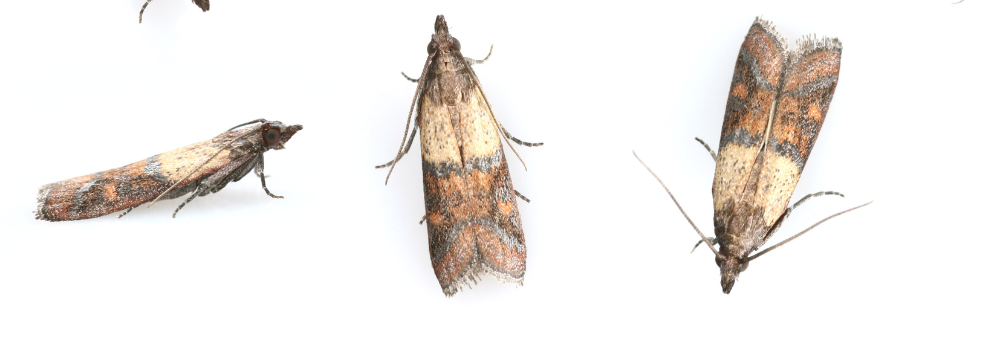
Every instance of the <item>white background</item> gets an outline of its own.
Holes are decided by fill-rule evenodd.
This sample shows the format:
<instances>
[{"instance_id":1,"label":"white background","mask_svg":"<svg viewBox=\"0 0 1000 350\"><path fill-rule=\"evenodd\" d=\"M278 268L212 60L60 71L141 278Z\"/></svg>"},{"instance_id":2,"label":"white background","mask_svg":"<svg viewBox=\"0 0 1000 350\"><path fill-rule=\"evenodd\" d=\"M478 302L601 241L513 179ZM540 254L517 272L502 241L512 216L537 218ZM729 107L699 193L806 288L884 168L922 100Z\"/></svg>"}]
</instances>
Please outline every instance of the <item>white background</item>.
<instances>
[{"instance_id":1,"label":"white background","mask_svg":"<svg viewBox=\"0 0 1000 350\"><path fill-rule=\"evenodd\" d=\"M997 299L996 155L998 3L986 1L809 2L724 2L560 4L462 1L454 3L216 0L205 14L187 0L154 0L138 25L139 0L108 1L8 1L0 5L0 115L3 121L0 219L0 348L177 349L181 348L506 347L526 345L628 347L906 347L965 348L995 346ZM721 293L718 270L708 249L687 254L698 238L663 190L632 156L633 149L665 180L700 229L712 232L711 183L715 165L694 136L716 146L737 51L756 15L769 19L791 41L810 33L838 37L845 44L839 84L822 131L793 199L821 190L837 190L848 196L816 198L797 211L771 242L782 240L832 213L872 200L874 204L827 222L796 241L753 262L728 296ZM424 212L419 154L415 147L384 186L386 171L372 168L394 157L415 88L398 74L419 75L436 15L444 13L466 56L481 58L495 45L492 60L475 68L499 119L516 137L546 146L519 149L529 171L506 149L514 186L533 201L518 203L529 249L524 287L504 286L491 277L449 299L442 295L429 261L425 226L416 225ZM56 223L33 220L37 189L44 184L117 167L217 135L232 126L258 117L305 125L285 150L266 153L269 189L286 199L270 199L252 176L187 205L174 220L170 215L181 199L160 202L124 216Z\"/></svg>"}]
</instances>

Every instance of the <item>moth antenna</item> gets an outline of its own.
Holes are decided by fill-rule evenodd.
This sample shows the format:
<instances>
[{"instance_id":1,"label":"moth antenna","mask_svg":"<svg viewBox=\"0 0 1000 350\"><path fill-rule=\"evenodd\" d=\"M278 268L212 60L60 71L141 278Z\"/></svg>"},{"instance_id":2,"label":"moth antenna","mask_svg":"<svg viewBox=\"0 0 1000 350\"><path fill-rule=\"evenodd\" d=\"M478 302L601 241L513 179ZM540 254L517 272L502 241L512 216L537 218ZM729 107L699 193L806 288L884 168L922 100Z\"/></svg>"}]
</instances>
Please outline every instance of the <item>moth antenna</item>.
<instances>
[{"instance_id":1,"label":"moth antenna","mask_svg":"<svg viewBox=\"0 0 1000 350\"><path fill-rule=\"evenodd\" d=\"M406 136L409 131L409 128L412 117L413 110L422 89L426 76L426 72L430 64L437 53L435 52L430 54L425 62L420 77L419 83L414 95L408 115L406 126L404 130L404 136L399 149L397 156L393 161L386 178L385 183L387 186L388 179L396 164L396 161L402 157L403 153L403 148L406 142ZM415 124L415 132L417 127Z\"/></svg>"},{"instance_id":2,"label":"moth antenna","mask_svg":"<svg viewBox=\"0 0 1000 350\"><path fill-rule=\"evenodd\" d=\"M469 71L471 74L475 88L479 90L480 94L482 95L487 106L489 110L491 118L498 127L498 128L502 129L502 126L496 118L491 105L482 88L477 76L473 70L469 66ZM512 146L509 139L506 136L504 139L508 146L515 154L524 167L527 172L526 164L523 160L517 151ZM504 135L509 135L509 133L504 133Z\"/></svg>"},{"instance_id":3,"label":"moth antenna","mask_svg":"<svg viewBox=\"0 0 1000 350\"><path fill-rule=\"evenodd\" d=\"M147 6L152 0L147 0L141 8L139 16L139 22L141 25L142 21L142 16L144 11Z\"/></svg>"},{"instance_id":4,"label":"moth antenna","mask_svg":"<svg viewBox=\"0 0 1000 350\"><path fill-rule=\"evenodd\" d=\"M481 64L482 64L486 63L491 56L492 54L493 46L492 44L489 52L485 59L479 60L473 59L468 57L464 57L468 65Z\"/></svg>"},{"instance_id":5,"label":"moth antenna","mask_svg":"<svg viewBox=\"0 0 1000 350\"><path fill-rule=\"evenodd\" d=\"M702 144L705 148L710 154L713 160L713 161L717 162L717 156L716 154L707 143L700 139L701 138L696 137L695 140Z\"/></svg>"},{"instance_id":6,"label":"moth antenna","mask_svg":"<svg viewBox=\"0 0 1000 350\"><path fill-rule=\"evenodd\" d=\"M807 228L799 233L754 255L748 258L747 262L751 261L762 255L779 247L804 234L822 223L835 217L857 209L869 205L874 201L870 201L870 202L845 210L829 216Z\"/></svg>"},{"instance_id":7,"label":"moth antenna","mask_svg":"<svg viewBox=\"0 0 1000 350\"><path fill-rule=\"evenodd\" d=\"M147 207L148 208L154 204L164 196L197 171L210 161L220 154L222 151L227 150L230 145L237 141L246 138L254 133L248 131L248 132L234 139L227 143L209 158L204 161L195 168L190 171L181 179L176 182L154 199ZM246 123L246 125L251 123Z\"/></svg>"},{"instance_id":8,"label":"moth antenna","mask_svg":"<svg viewBox=\"0 0 1000 350\"><path fill-rule=\"evenodd\" d=\"M715 248L712 242L705 236L702 233L688 216L679 203L659 177L639 158L637 154L633 150L633 154L637 159L656 179L667 192L670 197L681 212L682 214L689 223L696 231L698 234L706 244L718 258L722 259L723 257Z\"/></svg>"},{"instance_id":9,"label":"moth antenna","mask_svg":"<svg viewBox=\"0 0 1000 350\"><path fill-rule=\"evenodd\" d=\"M770 141L770 135L772 131L773 124L774 118L777 108L778 97L776 97L772 103L769 114L765 131L764 137L764 141L759 149L758 153L761 153L768 149Z\"/></svg>"},{"instance_id":10,"label":"moth antenna","mask_svg":"<svg viewBox=\"0 0 1000 350\"><path fill-rule=\"evenodd\" d=\"M405 78L410 81L415 83L420 81L418 80L420 79L416 79L412 78L405 74L405 72L401 72L401 73L403 76Z\"/></svg>"},{"instance_id":11,"label":"moth antenna","mask_svg":"<svg viewBox=\"0 0 1000 350\"><path fill-rule=\"evenodd\" d=\"M257 119L252 121L240 124L229 129L226 131L231 131L237 128L248 125L256 123L266 122L267 120L262 118L261 119Z\"/></svg>"},{"instance_id":12,"label":"moth antenna","mask_svg":"<svg viewBox=\"0 0 1000 350\"><path fill-rule=\"evenodd\" d=\"M765 158L766 152L770 147L770 136L774 124L774 120L777 107L777 102L780 98L780 95L772 101L764 135L763 141L757 152L747 177L749 179L743 186L741 193L755 193L758 185ZM784 75L782 75L781 81L784 82Z\"/></svg>"}]
</instances>

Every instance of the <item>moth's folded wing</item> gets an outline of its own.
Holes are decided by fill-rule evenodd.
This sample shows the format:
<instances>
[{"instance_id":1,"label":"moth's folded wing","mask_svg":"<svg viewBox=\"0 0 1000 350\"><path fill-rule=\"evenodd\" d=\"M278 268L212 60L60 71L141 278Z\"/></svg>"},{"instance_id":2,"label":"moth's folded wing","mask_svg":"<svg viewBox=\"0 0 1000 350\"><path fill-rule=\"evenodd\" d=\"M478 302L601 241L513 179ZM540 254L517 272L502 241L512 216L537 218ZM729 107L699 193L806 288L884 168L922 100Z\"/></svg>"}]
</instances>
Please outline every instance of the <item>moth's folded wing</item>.
<instances>
[{"instance_id":1,"label":"moth's folded wing","mask_svg":"<svg viewBox=\"0 0 1000 350\"><path fill-rule=\"evenodd\" d=\"M735 67L721 134L716 169L713 185L713 195L716 217L726 205L733 205L743 197L763 143L771 110L777 97L783 66L786 60L786 41L768 22L758 19L751 27L740 49Z\"/></svg>"},{"instance_id":2,"label":"moth's folded wing","mask_svg":"<svg viewBox=\"0 0 1000 350\"><path fill-rule=\"evenodd\" d=\"M837 39L817 39L808 37L799 41L797 50L790 57L770 137L757 187L756 206L765 208L764 217L768 224L772 224L784 213L820 131L831 102L838 81L842 46Z\"/></svg>"}]
</instances>

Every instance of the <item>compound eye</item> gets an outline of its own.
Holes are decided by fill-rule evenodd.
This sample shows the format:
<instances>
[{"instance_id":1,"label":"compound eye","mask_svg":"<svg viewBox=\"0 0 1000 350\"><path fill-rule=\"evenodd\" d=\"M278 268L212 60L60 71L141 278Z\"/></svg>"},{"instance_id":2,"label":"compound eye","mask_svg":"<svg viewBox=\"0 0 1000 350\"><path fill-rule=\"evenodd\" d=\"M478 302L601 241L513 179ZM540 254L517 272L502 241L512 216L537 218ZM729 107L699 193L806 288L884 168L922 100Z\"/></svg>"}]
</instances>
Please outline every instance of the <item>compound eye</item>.
<instances>
[{"instance_id":1,"label":"compound eye","mask_svg":"<svg viewBox=\"0 0 1000 350\"><path fill-rule=\"evenodd\" d=\"M280 132L278 129L270 128L264 131L264 138L265 142L268 147L272 147L276 145L280 140Z\"/></svg>"},{"instance_id":2,"label":"compound eye","mask_svg":"<svg viewBox=\"0 0 1000 350\"><path fill-rule=\"evenodd\" d=\"M461 45L458 39L456 38L452 38L452 42L451 49L456 51L460 51L461 49Z\"/></svg>"},{"instance_id":3,"label":"compound eye","mask_svg":"<svg viewBox=\"0 0 1000 350\"><path fill-rule=\"evenodd\" d=\"M740 268L740 272L744 272L748 267L749 265L749 261L748 261L741 263Z\"/></svg>"},{"instance_id":4,"label":"compound eye","mask_svg":"<svg viewBox=\"0 0 1000 350\"><path fill-rule=\"evenodd\" d=\"M433 54L435 51L435 47L433 39L428 45L427 47L427 51L428 55Z\"/></svg>"}]
</instances>

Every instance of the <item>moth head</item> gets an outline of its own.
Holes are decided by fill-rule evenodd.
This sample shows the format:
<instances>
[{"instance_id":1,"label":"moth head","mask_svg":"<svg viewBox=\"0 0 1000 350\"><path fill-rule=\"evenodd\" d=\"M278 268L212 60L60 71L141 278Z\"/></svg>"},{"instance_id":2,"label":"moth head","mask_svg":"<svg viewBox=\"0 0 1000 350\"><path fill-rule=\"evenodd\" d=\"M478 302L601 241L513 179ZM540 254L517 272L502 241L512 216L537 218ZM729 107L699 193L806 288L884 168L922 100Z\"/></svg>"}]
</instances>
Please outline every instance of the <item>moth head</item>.
<instances>
[{"instance_id":1,"label":"moth head","mask_svg":"<svg viewBox=\"0 0 1000 350\"><path fill-rule=\"evenodd\" d=\"M261 126L260 132L266 149L283 149L285 144L295 133L303 128L301 125L285 125L278 121L266 121Z\"/></svg>"},{"instance_id":2,"label":"moth head","mask_svg":"<svg viewBox=\"0 0 1000 350\"><path fill-rule=\"evenodd\" d=\"M721 285L725 294L729 294L733 287L740 273L746 270L750 262L734 257L730 257L724 256L722 257L717 257L716 262L720 269L721 277Z\"/></svg>"},{"instance_id":3,"label":"moth head","mask_svg":"<svg viewBox=\"0 0 1000 350\"><path fill-rule=\"evenodd\" d=\"M428 54L430 55L437 51L445 53L456 52L460 52L461 47L460 42L449 34L447 23L443 15L438 15L435 22L435 34L432 35L432 39L429 43L427 49Z\"/></svg>"}]
</instances>

